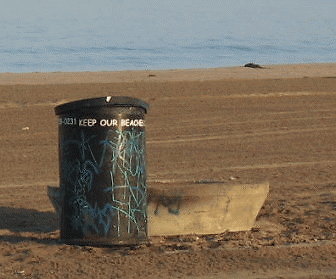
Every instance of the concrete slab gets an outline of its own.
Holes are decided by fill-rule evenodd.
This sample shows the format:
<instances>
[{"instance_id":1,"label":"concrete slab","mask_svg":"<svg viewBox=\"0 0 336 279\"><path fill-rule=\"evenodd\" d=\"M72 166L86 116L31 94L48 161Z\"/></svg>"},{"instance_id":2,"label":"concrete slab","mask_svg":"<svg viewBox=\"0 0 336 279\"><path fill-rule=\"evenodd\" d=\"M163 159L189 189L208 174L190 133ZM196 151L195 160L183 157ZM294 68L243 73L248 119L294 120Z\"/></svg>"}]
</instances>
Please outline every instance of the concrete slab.
<instances>
[{"instance_id":1,"label":"concrete slab","mask_svg":"<svg viewBox=\"0 0 336 279\"><path fill-rule=\"evenodd\" d=\"M256 184L227 184L222 182L204 183L191 182L178 185L169 185L158 188L149 188L148 219L148 232L149 236L179 235L192 234L215 234L227 231L243 231L250 230L253 226L256 218L266 198L269 191L269 185L267 182Z\"/></svg>"},{"instance_id":2,"label":"concrete slab","mask_svg":"<svg viewBox=\"0 0 336 279\"><path fill-rule=\"evenodd\" d=\"M148 188L148 205L147 209L148 217L148 237L155 236L186 235L189 234L215 234L227 231L243 231L250 230L253 226L256 218L266 198L269 191L269 185L267 182L255 184L230 184L223 182L177 182L158 185ZM58 215L61 209L62 197L59 187L48 186L48 195Z\"/></svg>"}]
</instances>

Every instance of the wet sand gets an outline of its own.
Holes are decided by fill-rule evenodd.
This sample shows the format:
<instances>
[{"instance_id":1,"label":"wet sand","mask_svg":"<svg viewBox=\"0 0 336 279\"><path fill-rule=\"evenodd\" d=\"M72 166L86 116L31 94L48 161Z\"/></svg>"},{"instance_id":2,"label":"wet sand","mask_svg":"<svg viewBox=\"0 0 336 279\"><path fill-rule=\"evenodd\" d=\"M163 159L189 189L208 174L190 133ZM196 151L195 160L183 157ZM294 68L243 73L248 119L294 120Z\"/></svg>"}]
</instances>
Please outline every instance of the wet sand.
<instances>
[{"instance_id":1,"label":"wet sand","mask_svg":"<svg viewBox=\"0 0 336 279\"><path fill-rule=\"evenodd\" d=\"M242 67L188 70L62 73L0 74L0 148L2 176L0 186L0 278L231 278L336 278L336 155L335 147L336 127L336 64L312 64L308 65L267 65L263 70ZM220 235L172 237L151 239L151 245L135 248L106 248L67 246L60 242L56 215L46 194L46 185L58 185L57 121L53 110L56 105L73 100L111 95L126 95L140 98L151 104L147 119L148 184L153 185L161 181L172 183L183 180L224 180L245 183L270 181L270 192L253 229L247 232L224 232Z\"/></svg>"}]
</instances>

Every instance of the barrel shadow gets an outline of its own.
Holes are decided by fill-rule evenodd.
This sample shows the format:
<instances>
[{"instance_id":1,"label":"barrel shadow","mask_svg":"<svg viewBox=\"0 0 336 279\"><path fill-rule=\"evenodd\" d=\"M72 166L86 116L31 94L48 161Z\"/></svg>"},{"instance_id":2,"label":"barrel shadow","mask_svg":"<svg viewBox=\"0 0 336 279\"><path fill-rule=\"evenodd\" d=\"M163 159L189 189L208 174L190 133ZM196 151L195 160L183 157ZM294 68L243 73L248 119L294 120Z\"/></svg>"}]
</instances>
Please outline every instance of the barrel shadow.
<instances>
[{"instance_id":1,"label":"barrel shadow","mask_svg":"<svg viewBox=\"0 0 336 279\"><path fill-rule=\"evenodd\" d=\"M0 230L8 230L12 232L26 232L43 233L47 233L52 232L58 229L58 219L56 214L52 212L42 212L32 209L20 208L16 208L0 206Z\"/></svg>"}]
</instances>

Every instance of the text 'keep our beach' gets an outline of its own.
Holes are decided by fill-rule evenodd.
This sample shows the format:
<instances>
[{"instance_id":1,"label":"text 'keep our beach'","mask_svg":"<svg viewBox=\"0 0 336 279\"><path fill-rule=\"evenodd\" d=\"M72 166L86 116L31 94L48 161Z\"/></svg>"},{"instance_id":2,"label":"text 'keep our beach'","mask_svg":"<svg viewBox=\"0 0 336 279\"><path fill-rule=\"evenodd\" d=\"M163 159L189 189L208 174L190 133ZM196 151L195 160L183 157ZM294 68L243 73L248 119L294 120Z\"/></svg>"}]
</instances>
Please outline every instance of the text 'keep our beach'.
<instances>
[{"instance_id":1,"label":"text 'keep our beach'","mask_svg":"<svg viewBox=\"0 0 336 279\"><path fill-rule=\"evenodd\" d=\"M101 127L145 127L145 120L141 119L107 119L85 118L80 118L78 119L74 117L62 117L60 118L59 119L59 125L68 126L90 127L100 126Z\"/></svg>"}]
</instances>

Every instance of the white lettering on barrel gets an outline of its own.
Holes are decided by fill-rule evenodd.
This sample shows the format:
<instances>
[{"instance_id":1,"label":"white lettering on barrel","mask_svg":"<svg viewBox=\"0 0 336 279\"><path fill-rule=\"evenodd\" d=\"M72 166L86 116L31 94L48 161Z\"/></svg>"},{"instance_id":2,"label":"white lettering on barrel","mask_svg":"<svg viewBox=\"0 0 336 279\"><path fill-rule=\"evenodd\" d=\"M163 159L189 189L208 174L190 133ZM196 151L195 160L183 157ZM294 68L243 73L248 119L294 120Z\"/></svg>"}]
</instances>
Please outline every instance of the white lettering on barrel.
<instances>
[{"instance_id":1,"label":"white lettering on barrel","mask_svg":"<svg viewBox=\"0 0 336 279\"><path fill-rule=\"evenodd\" d=\"M59 125L68 125L73 126L77 125L77 119L73 117L63 117L59 118Z\"/></svg>"},{"instance_id":2,"label":"white lettering on barrel","mask_svg":"<svg viewBox=\"0 0 336 279\"><path fill-rule=\"evenodd\" d=\"M97 120L95 119L79 119L79 126L90 127L94 126L97 122Z\"/></svg>"},{"instance_id":3,"label":"white lettering on barrel","mask_svg":"<svg viewBox=\"0 0 336 279\"><path fill-rule=\"evenodd\" d=\"M105 127L105 126L109 127L113 126L114 127L118 125L118 123L117 119L101 119L99 123L101 125L99 126Z\"/></svg>"},{"instance_id":4,"label":"white lettering on barrel","mask_svg":"<svg viewBox=\"0 0 336 279\"><path fill-rule=\"evenodd\" d=\"M129 127L144 127L145 125L144 120L142 119L121 119L121 126L124 127L124 126Z\"/></svg>"},{"instance_id":5,"label":"white lettering on barrel","mask_svg":"<svg viewBox=\"0 0 336 279\"><path fill-rule=\"evenodd\" d=\"M95 124L97 124L102 127L119 127L117 126L124 127L145 127L145 120L141 119L113 119L115 118L108 119L104 119L86 118L78 119L74 117L64 117L59 119L59 125L69 125L83 127L92 127L97 125Z\"/></svg>"},{"instance_id":6,"label":"white lettering on barrel","mask_svg":"<svg viewBox=\"0 0 336 279\"><path fill-rule=\"evenodd\" d=\"M129 119L121 119L121 126L124 127L124 126L128 127L129 125Z\"/></svg>"}]
</instances>

